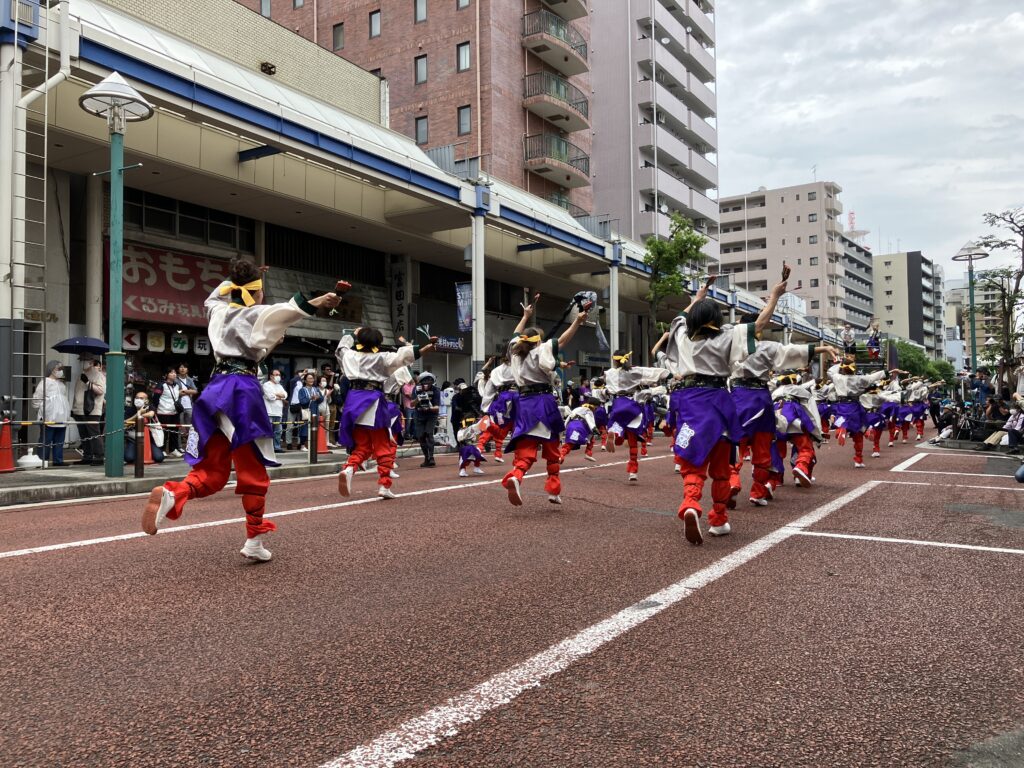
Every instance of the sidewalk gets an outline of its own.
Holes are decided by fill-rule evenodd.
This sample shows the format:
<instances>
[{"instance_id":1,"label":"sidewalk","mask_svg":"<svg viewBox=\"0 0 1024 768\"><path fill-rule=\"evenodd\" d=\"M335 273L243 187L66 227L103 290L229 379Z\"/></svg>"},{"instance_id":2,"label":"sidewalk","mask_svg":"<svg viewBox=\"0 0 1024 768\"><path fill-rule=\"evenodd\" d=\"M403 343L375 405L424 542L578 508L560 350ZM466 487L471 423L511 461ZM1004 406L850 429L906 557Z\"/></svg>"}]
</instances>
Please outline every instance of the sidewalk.
<instances>
[{"instance_id":1,"label":"sidewalk","mask_svg":"<svg viewBox=\"0 0 1024 768\"><path fill-rule=\"evenodd\" d=\"M144 478L135 479L133 465L126 465L122 478L106 478L103 466L83 466L76 464L44 469L22 470L0 474L0 507L20 504L64 500L108 495L113 496L147 492L168 479L180 479L186 475L189 468L181 459L167 458L163 463L146 465ZM309 464L307 452L293 451L278 453L276 458L283 465L278 468L267 468L271 479L325 476L338 473L346 457L345 450L336 449L326 454L320 454L318 464ZM399 449L397 458L421 459L421 453L417 443ZM443 454L451 450L438 445L437 454Z\"/></svg>"}]
</instances>

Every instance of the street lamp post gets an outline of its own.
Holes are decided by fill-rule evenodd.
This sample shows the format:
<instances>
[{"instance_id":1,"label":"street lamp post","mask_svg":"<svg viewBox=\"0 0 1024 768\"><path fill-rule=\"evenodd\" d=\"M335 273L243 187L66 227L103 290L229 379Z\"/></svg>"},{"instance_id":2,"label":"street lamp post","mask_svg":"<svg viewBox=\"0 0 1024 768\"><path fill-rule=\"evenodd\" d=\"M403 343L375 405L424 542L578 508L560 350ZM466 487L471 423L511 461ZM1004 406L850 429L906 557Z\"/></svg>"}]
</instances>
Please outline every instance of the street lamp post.
<instances>
[{"instance_id":1,"label":"street lamp post","mask_svg":"<svg viewBox=\"0 0 1024 768\"><path fill-rule=\"evenodd\" d=\"M88 113L107 120L110 137L110 171L109 274L108 342L110 349L107 356L106 424L109 430L105 453L105 473L107 477L122 477L124 472L125 360L122 350L123 221L124 134L127 123L148 120L153 114L153 107L115 71L80 97L79 106Z\"/></svg>"},{"instance_id":2,"label":"street lamp post","mask_svg":"<svg viewBox=\"0 0 1024 768\"><path fill-rule=\"evenodd\" d=\"M974 276L973 262L988 258L989 254L968 243L952 258L955 262L968 262L969 301L971 350L971 371L977 373L977 351L976 330Z\"/></svg>"}]
</instances>

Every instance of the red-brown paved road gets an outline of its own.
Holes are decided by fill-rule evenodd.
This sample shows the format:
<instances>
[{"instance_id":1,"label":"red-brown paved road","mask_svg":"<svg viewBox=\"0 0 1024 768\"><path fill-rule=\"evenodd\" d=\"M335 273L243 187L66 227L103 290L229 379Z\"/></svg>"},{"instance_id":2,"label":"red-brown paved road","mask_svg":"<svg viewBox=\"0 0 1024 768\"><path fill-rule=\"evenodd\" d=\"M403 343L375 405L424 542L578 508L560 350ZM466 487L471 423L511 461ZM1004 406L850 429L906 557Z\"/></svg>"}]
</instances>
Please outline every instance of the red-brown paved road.
<instances>
[{"instance_id":1,"label":"red-brown paved road","mask_svg":"<svg viewBox=\"0 0 1024 768\"><path fill-rule=\"evenodd\" d=\"M428 766L760 766L965 765L988 750L1024 765L1024 656L1024 554L806 535L820 532L1024 550L1024 497L1010 479L1015 462L965 454L930 455L899 472L888 471L918 451L901 445L854 472L849 448L823 448L815 488L804 492L787 485L767 510L742 505L733 515L734 535L691 548L674 519L681 488L661 440L632 488L625 483L624 455L599 455L605 465L565 474L564 507L548 505L538 479L527 480L525 507L512 510L496 483L502 469L490 465L486 478L457 479L451 458L432 471L404 461L398 493L449 488L384 502L342 505L332 479L282 483L271 489L271 510L295 510L268 539L274 561L251 566L236 553L244 537L240 522L0 558L0 611L4 650L0 658L0 764L18 766L319 766L367 742L611 615L705 568L868 481L883 481L798 534L780 542L409 761ZM136 532L141 498L0 512L0 553ZM236 497L227 494L189 505L182 525L238 518ZM372 477L357 478L357 499L371 496ZM584 466L575 453L565 468Z\"/></svg>"}]
</instances>

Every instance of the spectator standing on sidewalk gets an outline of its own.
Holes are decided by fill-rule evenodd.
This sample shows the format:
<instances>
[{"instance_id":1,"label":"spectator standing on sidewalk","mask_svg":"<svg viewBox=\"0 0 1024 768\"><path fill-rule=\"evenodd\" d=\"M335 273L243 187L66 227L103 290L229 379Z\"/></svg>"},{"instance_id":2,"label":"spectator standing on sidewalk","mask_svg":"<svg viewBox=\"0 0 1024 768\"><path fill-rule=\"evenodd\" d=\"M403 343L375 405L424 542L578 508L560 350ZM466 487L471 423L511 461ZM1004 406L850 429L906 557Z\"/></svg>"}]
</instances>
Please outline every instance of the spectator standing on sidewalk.
<instances>
[{"instance_id":1,"label":"spectator standing on sidewalk","mask_svg":"<svg viewBox=\"0 0 1024 768\"><path fill-rule=\"evenodd\" d=\"M851 324L850 323L846 323L841 331L840 336L844 349L844 354L856 356L856 336Z\"/></svg>"},{"instance_id":2,"label":"spectator standing on sidewalk","mask_svg":"<svg viewBox=\"0 0 1024 768\"><path fill-rule=\"evenodd\" d=\"M58 360L50 360L45 367L46 377L40 381L35 390L32 403L37 410L37 418L42 424L41 429L43 462L52 460L53 466L64 466L63 449L66 431L66 423L70 417L70 405L68 401L66 386L63 381L64 373L63 367Z\"/></svg>"},{"instance_id":3,"label":"spectator standing on sidewalk","mask_svg":"<svg viewBox=\"0 0 1024 768\"><path fill-rule=\"evenodd\" d=\"M156 412L158 419L165 428L165 451L170 457L180 458L183 454L180 449L178 424L180 415L183 410L181 399L183 388L177 377L177 371L172 367L166 373L164 382L157 392L159 396Z\"/></svg>"},{"instance_id":4,"label":"spectator standing on sidewalk","mask_svg":"<svg viewBox=\"0 0 1024 768\"><path fill-rule=\"evenodd\" d=\"M163 449L164 437L164 432L159 424L152 423L156 416L149 402L148 394L142 389L134 393L132 405L126 412L125 427L125 447L124 458L126 464L134 464L136 456L136 421L141 418L150 428L144 431L148 434L152 458L155 463L162 463L165 457Z\"/></svg>"},{"instance_id":5,"label":"spectator standing on sidewalk","mask_svg":"<svg viewBox=\"0 0 1024 768\"><path fill-rule=\"evenodd\" d=\"M189 375L189 367L187 363L182 363L178 366L177 377L182 387L181 403L184 409L180 414L179 422L183 425L180 431L180 445L187 444L188 435L192 422L192 415L193 399L198 396L199 392L195 378Z\"/></svg>"},{"instance_id":6,"label":"spectator standing on sidewalk","mask_svg":"<svg viewBox=\"0 0 1024 768\"><path fill-rule=\"evenodd\" d=\"M290 427L286 432L287 449L298 450L301 426L301 413L302 407L299 401L299 391L303 385L303 380L306 370L299 370L290 378L286 389L289 395L288 408Z\"/></svg>"},{"instance_id":7,"label":"spectator standing on sidewalk","mask_svg":"<svg viewBox=\"0 0 1024 768\"><path fill-rule=\"evenodd\" d=\"M416 390L416 385L415 381L409 381L401 387L401 403L405 417L406 433L407 438L416 439L416 435L415 416L416 412L414 399Z\"/></svg>"},{"instance_id":8,"label":"spectator standing on sidewalk","mask_svg":"<svg viewBox=\"0 0 1024 768\"><path fill-rule=\"evenodd\" d=\"M83 370L75 384L71 411L78 425L83 457L82 464L89 465L103 464L104 460L103 416L105 407L105 396L106 376L101 366L92 354L86 353L79 357Z\"/></svg>"},{"instance_id":9,"label":"spectator standing on sidewalk","mask_svg":"<svg viewBox=\"0 0 1024 768\"><path fill-rule=\"evenodd\" d=\"M281 371L274 369L267 381L262 384L263 395L266 406L273 428L273 442L275 452L282 452L282 424L284 413L284 406L288 399L287 392L281 384Z\"/></svg>"},{"instance_id":10,"label":"spectator standing on sidewalk","mask_svg":"<svg viewBox=\"0 0 1024 768\"><path fill-rule=\"evenodd\" d=\"M315 371L311 370L303 377L303 385L298 391L299 402L301 407L300 416L303 422L300 428L300 450L307 450L307 444L310 418L318 414L323 400L323 393L316 384Z\"/></svg>"},{"instance_id":11,"label":"spectator standing on sidewalk","mask_svg":"<svg viewBox=\"0 0 1024 768\"><path fill-rule=\"evenodd\" d=\"M435 377L429 372L424 372L419 375L419 382L414 391L416 430L424 460L421 467L435 467L434 452L435 447L434 434L436 429L440 407L440 391L435 384Z\"/></svg>"}]
</instances>

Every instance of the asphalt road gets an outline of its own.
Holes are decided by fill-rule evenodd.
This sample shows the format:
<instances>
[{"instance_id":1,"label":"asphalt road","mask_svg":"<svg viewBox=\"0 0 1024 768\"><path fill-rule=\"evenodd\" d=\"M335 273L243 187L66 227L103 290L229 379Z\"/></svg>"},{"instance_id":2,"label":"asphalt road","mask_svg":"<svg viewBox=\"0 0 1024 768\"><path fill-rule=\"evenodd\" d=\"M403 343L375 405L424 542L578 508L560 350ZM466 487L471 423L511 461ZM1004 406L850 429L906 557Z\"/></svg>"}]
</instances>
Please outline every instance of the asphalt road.
<instances>
[{"instance_id":1,"label":"asphalt road","mask_svg":"<svg viewBox=\"0 0 1024 768\"><path fill-rule=\"evenodd\" d=\"M732 516L734 534L691 548L674 516L683 491L662 439L655 444L635 486L627 485L624 454L598 454L600 465L585 464L577 451L566 461L562 507L547 504L540 477L526 480L523 508L509 507L495 464L483 478L459 479L451 456L429 471L404 460L394 502L374 499L374 475L358 475L353 500L340 499L333 478L275 483L268 499L280 531L265 538L274 560L254 565L237 554L244 539L239 500L230 492L190 503L178 525L150 538L138 533L143 496L0 510L0 765L8 766L979 766L1024 766L1024 502L1009 459L896 447L854 471L851 446L822 448L815 487L803 491L788 482L768 509L741 503Z\"/></svg>"}]
</instances>

